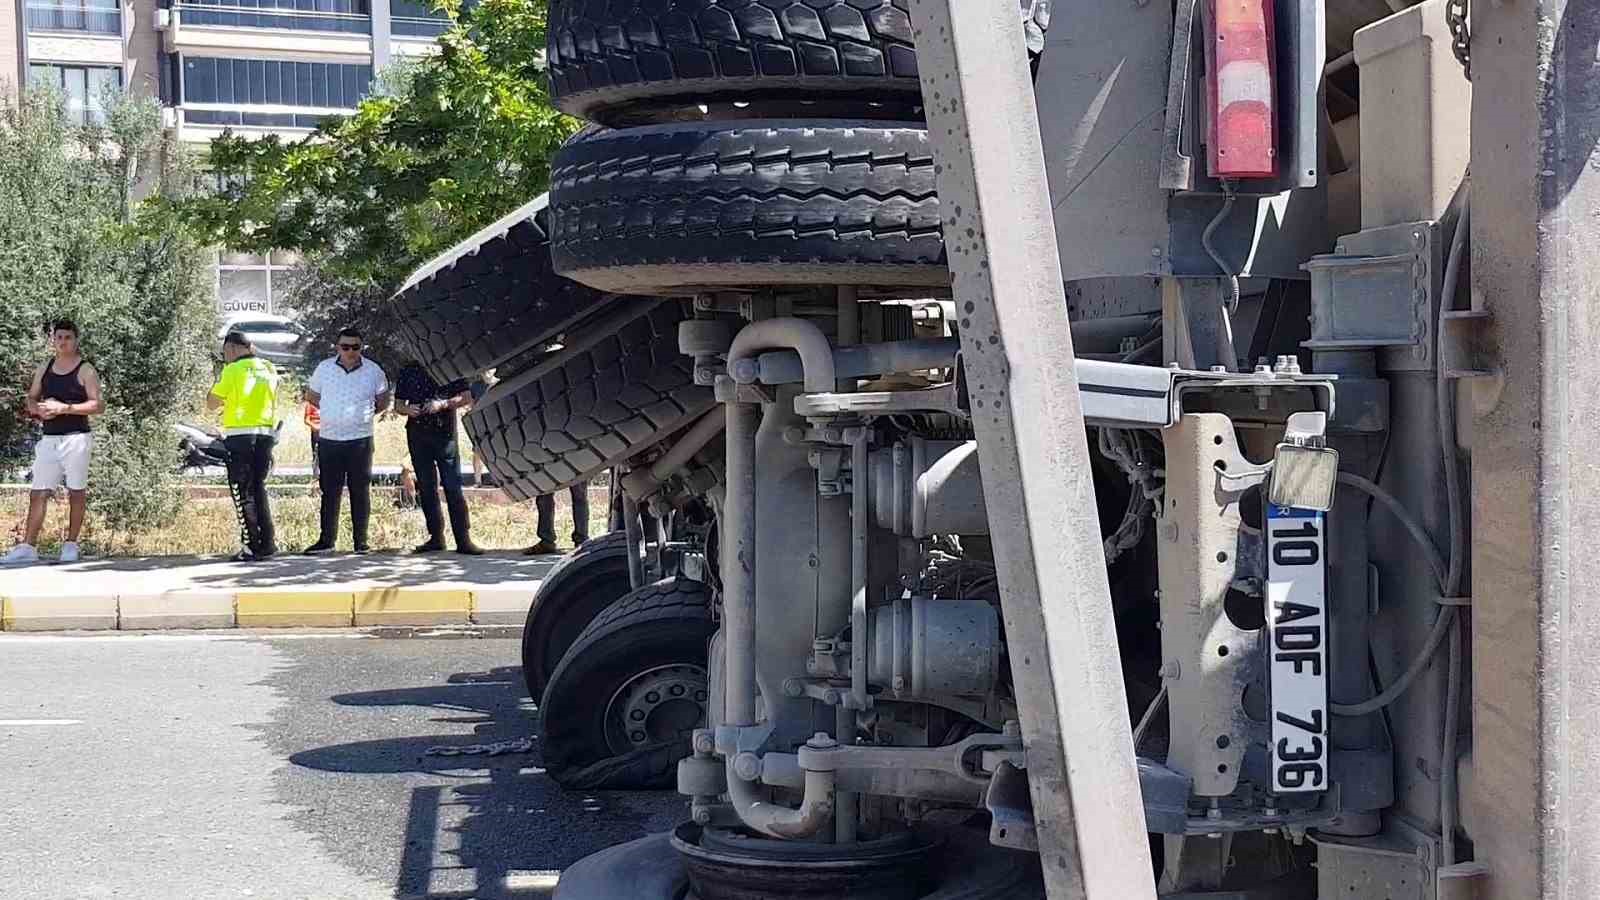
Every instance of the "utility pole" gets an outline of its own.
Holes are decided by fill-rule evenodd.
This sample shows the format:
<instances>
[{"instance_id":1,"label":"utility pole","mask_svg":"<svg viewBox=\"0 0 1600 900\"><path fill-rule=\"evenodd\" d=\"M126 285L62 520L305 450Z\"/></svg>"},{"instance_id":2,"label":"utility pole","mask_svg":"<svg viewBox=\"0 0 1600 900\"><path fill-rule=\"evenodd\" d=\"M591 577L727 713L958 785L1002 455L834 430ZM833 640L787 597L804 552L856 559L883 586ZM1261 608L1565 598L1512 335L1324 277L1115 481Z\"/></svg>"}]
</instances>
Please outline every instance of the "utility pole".
<instances>
[{"instance_id":1,"label":"utility pole","mask_svg":"<svg viewBox=\"0 0 1600 900\"><path fill-rule=\"evenodd\" d=\"M1473 747L1465 805L1478 860L1489 866L1484 899L1591 897L1600 881L1600 816L1591 791L1600 780L1600 653L1600 556L1594 552L1594 535L1600 531L1600 472L1594 451L1600 439L1600 270L1600 166L1600 81L1595 78L1600 6L1575 0L1472 3L1470 54L1473 81L1471 215L1473 309L1489 317L1459 323L1484 351L1461 391L1469 407L1472 484Z\"/></svg>"},{"instance_id":2,"label":"utility pole","mask_svg":"<svg viewBox=\"0 0 1600 900\"><path fill-rule=\"evenodd\" d=\"M1155 896L1110 596L1034 95L1016 0L913 0L912 11L925 111L938 166L937 183L1005 623L1028 763L1028 778L1047 892L1054 899L1139 900Z\"/></svg>"}]
</instances>

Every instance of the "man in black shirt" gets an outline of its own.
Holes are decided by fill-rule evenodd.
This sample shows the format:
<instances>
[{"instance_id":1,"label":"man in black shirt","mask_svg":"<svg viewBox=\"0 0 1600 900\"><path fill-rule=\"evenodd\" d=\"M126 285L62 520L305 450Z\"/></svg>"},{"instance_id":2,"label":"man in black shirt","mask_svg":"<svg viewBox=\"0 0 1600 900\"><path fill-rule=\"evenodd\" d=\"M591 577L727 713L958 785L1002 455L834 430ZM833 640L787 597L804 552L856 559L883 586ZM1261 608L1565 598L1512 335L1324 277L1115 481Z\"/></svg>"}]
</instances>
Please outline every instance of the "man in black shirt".
<instances>
[{"instance_id":1,"label":"man in black shirt","mask_svg":"<svg viewBox=\"0 0 1600 900\"><path fill-rule=\"evenodd\" d=\"M424 514L430 540L414 549L417 553L435 552L445 549L438 489L442 485L457 552L466 555L479 555L483 552L470 539L468 512L462 488L457 442L456 411L472 402L467 383L459 380L440 387L419 364L411 363L400 370L395 393L396 409L407 418L407 442L417 481L417 498Z\"/></svg>"}]
</instances>

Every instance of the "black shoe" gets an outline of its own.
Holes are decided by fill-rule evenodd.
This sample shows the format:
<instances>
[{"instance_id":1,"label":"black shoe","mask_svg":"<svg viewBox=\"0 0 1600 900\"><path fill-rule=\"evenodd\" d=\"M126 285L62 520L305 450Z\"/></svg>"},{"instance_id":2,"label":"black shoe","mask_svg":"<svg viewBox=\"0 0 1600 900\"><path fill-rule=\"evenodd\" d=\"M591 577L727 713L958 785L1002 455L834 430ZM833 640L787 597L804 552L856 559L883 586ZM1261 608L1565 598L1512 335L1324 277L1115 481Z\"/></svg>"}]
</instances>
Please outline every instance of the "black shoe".
<instances>
[{"instance_id":1,"label":"black shoe","mask_svg":"<svg viewBox=\"0 0 1600 900\"><path fill-rule=\"evenodd\" d=\"M546 541L540 541L522 551L523 555L527 555L531 556L555 554L559 552L555 545Z\"/></svg>"},{"instance_id":2,"label":"black shoe","mask_svg":"<svg viewBox=\"0 0 1600 900\"><path fill-rule=\"evenodd\" d=\"M270 559L278 554L278 548L274 546L264 551L259 551L255 553L255 558L259 561Z\"/></svg>"},{"instance_id":3,"label":"black shoe","mask_svg":"<svg viewBox=\"0 0 1600 900\"><path fill-rule=\"evenodd\" d=\"M302 551L304 555L319 555L330 551L334 548L330 542L319 541L308 547Z\"/></svg>"},{"instance_id":4,"label":"black shoe","mask_svg":"<svg viewBox=\"0 0 1600 900\"><path fill-rule=\"evenodd\" d=\"M230 561L237 562L252 562L257 560L258 558L254 553L247 549L238 552L230 557Z\"/></svg>"},{"instance_id":5,"label":"black shoe","mask_svg":"<svg viewBox=\"0 0 1600 900\"><path fill-rule=\"evenodd\" d=\"M425 553L429 553L442 551L446 549L444 542L441 538L432 538L424 543L415 547L412 552L420 554Z\"/></svg>"},{"instance_id":6,"label":"black shoe","mask_svg":"<svg viewBox=\"0 0 1600 900\"><path fill-rule=\"evenodd\" d=\"M365 545L353 547L353 555L364 556L370 554L370 548Z\"/></svg>"},{"instance_id":7,"label":"black shoe","mask_svg":"<svg viewBox=\"0 0 1600 900\"><path fill-rule=\"evenodd\" d=\"M458 542L456 548L455 552L461 555L472 556L479 556L483 555L485 551L470 540L465 542Z\"/></svg>"}]
</instances>

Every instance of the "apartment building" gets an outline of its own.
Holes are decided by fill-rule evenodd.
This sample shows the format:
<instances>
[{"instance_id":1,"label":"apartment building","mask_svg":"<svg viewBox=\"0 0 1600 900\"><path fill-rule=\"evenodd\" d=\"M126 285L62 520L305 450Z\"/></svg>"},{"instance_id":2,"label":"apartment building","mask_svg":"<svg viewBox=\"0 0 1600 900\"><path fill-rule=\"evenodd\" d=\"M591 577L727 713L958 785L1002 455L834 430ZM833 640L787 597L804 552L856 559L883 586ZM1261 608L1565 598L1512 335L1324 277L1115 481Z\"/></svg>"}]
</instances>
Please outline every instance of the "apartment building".
<instances>
[{"instance_id":1,"label":"apartment building","mask_svg":"<svg viewBox=\"0 0 1600 900\"><path fill-rule=\"evenodd\" d=\"M288 140L304 136L325 117L350 113L371 88L374 74L399 57L431 53L447 22L423 0L0 0L0 77L13 85L40 80L57 86L66 97L69 114L87 123L102 114L101 98L108 84L160 99L165 124L198 150L226 129L248 136L278 134ZM221 254L216 267L219 311L281 312L284 278L294 259L283 255Z\"/></svg>"}]
</instances>

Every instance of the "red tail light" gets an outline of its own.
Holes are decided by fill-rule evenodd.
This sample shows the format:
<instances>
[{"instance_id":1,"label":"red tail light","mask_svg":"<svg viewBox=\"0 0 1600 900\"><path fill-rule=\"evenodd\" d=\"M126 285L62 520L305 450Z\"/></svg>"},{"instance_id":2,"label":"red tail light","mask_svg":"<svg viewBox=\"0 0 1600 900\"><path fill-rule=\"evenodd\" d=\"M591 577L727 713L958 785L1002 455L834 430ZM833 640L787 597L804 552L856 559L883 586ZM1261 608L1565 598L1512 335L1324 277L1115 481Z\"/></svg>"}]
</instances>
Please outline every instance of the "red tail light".
<instances>
[{"instance_id":1,"label":"red tail light","mask_svg":"<svg viewBox=\"0 0 1600 900\"><path fill-rule=\"evenodd\" d=\"M1222 179L1270 178L1277 175L1274 45L1274 22L1272 0L1207 0L1211 28L1207 47L1210 105L1209 175Z\"/></svg>"}]
</instances>

